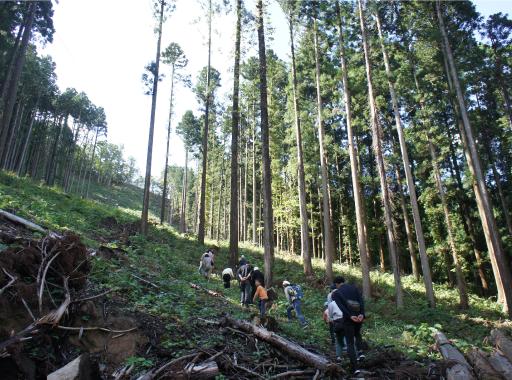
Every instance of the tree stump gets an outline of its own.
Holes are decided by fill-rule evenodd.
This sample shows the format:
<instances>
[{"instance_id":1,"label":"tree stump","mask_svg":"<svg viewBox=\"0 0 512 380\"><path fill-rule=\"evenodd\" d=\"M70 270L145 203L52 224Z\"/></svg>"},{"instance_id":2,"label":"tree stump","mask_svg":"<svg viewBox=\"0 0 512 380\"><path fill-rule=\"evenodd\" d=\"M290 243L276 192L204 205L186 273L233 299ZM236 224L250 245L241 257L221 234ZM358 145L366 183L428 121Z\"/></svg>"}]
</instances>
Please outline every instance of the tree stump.
<instances>
[{"instance_id":1,"label":"tree stump","mask_svg":"<svg viewBox=\"0 0 512 380\"><path fill-rule=\"evenodd\" d=\"M476 380L471 368L464 358L464 357L457 348L452 345L451 342L440 332L438 331L434 333L434 339L435 337L437 347L440 352L445 360L450 360L457 364L447 369L447 380Z\"/></svg>"}]
</instances>

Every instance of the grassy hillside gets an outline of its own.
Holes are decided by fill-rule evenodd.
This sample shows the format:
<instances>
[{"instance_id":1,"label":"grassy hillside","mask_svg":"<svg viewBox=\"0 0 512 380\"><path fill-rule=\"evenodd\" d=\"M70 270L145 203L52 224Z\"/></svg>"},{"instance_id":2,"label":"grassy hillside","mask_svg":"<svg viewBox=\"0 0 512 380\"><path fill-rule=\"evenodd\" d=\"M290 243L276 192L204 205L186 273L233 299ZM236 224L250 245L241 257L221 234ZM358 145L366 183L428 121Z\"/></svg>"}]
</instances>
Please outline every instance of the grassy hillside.
<instances>
[{"instance_id":1,"label":"grassy hillside","mask_svg":"<svg viewBox=\"0 0 512 380\"><path fill-rule=\"evenodd\" d=\"M89 281L96 293L115 287L116 291L106 297L122 297L121 307L132 313L143 313L168 321L167 330L161 331L158 338L162 347L183 351L195 346L215 346L219 336L210 336L207 343L201 334L191 334L186 340L174 331L179 325L181 329L193 328L196 318L217 319L226 314L242 318L250 314L239 307L239 287L223 288L220 276L214 276L209 284L197 272L197 265L205 247L198 245L194 237L183 237L168 226L151 225L147 236L130 236L130 246L122 246L120 236L121 227L139 219L142 190L134 187L118 187L104 188L91 183L91 200L86 201L76 197L66 198L58 188L51 188L0 171L0 209L16 211L17 215L61 233L75 231L82 236L82 241L97 249L101 246L122 249L126 260L122 262L94 259L94 269ZM374 347L394 344L396 350L406 353L411 359L428 356L432 360L439 358L438 353L428 348L434 343L432 332L439 328L464 351L474 345L486 350L491 350L485 339L493 328L498 327L510 333L511 325L496 303L471 295L469 310L462 310L458 305L457 291L442 284L434 285L438 304L436 309L429 308L423 285L414 281L412 276L403 277L404 308L395 308L393 274L373 270L371 277L374 297L366 300L367 318L364 323L364 338ZM311 328L303 330L298 322L290 324L281 323L280 327L284 334L303 342L317 346L326 353L332 355L328 330L322 318L327 292L323 262L314 260L314 276L304 278L299 256L276 253L275 280L281 282L285 279L302 285L304 296L302 311ZM345 276L347 282L362 287L360 267L335 264L334 273ZM227 305L191 288L189 281L223 293L232 303ZM241 244L241 250L255 266L263 267L263 252L260 248ZM280 289L280 299L270 314L283 322L286 318L286 301ZM215 264L221 271L228 263L228 242L223 242ZM158 291L137 280L133 273L160 287ZM108 225L102 221L107 217L114 217L118 225ZM215 242L205 241L209 246ZM158 202L153 202L158 211Z\"/></svg>"}]
</instances>

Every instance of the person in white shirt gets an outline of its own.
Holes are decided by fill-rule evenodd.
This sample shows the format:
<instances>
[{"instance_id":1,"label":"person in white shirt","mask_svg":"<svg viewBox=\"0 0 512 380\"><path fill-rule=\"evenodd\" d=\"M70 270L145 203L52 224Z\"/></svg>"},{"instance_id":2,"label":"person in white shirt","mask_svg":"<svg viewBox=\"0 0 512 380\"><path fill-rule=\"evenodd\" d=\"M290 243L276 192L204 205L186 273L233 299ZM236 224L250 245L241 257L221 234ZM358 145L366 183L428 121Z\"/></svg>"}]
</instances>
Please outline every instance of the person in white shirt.
<instances>
[{"instance_id":1,"label":"person in white shirt","mask_svg":"<svg viewBox=\"0 0 512 380\"><path fill-rule=\"evenodd\" d=\"M232 269L229 267L228 267L223 270L222 275L223 280L224 284L224 288L230 288L230 283L234 276Z\"/></svg>"},{"instance_id":2,"label":"person in white shirt","mask_svg":"<svg viewBox=\"0 0 512 380\"><path fill-rule=\"evenodd\" d=\"M334 333L336 337L336 355L338 360L341 360L342 355L344 350L346 350L346 344L344 331L342 321L343 317L343 313L338 306L336 302L330 302L328 305L328 316L331 321L334 329ZM337 325L342 327L337 331L335 330ZM335 323L338 319L338 324Z\"/></svg>"}]
</instances>

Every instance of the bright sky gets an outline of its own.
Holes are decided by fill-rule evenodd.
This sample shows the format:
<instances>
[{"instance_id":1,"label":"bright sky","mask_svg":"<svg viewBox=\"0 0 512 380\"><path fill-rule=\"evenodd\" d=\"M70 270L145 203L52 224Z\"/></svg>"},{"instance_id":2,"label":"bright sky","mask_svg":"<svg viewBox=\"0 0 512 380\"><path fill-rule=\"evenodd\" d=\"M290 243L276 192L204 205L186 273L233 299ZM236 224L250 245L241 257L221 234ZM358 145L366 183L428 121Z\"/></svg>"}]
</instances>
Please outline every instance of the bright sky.
<instances>
[{"instance_id":1,"label":"bright sky","mask_svg":"<svg viewBox=\"0 0 512 380\"><path fill-rule=\"evenodd\" d=\"M156 22L152 15L151 0L134 0L127 2L111 0L60 0L58 5L54 3L54 24L56 31L53 44L49 44L40 54L50 54L57 65L58 84L62 92L68 87L73 87L79 92L84 91L95 105L105 108L108 125L108 142L125 145L125 157L131 156L135 157L143 175L145 171L151 108L151 97L143 95L141 77L145 65L156 58L157 37L152 33ZM207 65L207 30L204 12L196 0L177 0L175 10L163 26L162 51L172 42L178 42L190 61L183 73L192 75L193 83L201 68ZM233 13L215 18L213 27L218 33L213 36L212 65L222 74L222 92L232 93L232 67L235 61L232 55L236 17ZM170 94L170 67L161 64L160 71L168 76L159 84L153 151L152 176L159 176L165 165L166 136ZM280 58L288 61L289 49L289 37L284 16L275 1L271 1L268 9L275 32L273 42L268 42ZM190 89L179 88L175 93L174 108L175 114L172 119L173 130L187 109L199 116L198 103ZM499 12L512 14L512 0L474 0L479 12L486 16ZM170 164L184 165L184 153L181 140L172 132L170 143ZM255 0L244 0L246 8L256 14ZM192 23L201 16L201 22ZM251 56L258 52L253 49Z\"/></svg>"}]
</instances>

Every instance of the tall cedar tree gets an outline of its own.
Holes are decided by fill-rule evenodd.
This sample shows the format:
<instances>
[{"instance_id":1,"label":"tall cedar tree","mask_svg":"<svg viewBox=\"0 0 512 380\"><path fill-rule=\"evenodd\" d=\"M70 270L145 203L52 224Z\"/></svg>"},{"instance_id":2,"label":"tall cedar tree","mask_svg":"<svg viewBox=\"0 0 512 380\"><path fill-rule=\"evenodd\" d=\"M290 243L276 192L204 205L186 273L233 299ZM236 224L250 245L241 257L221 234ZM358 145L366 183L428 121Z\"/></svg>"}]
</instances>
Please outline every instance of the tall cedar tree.
<instances>
[{"instance_id":1,"label":"tall cedar tree","mask_svg":"<svg viewBox=\"0 0 512 380\"><path fill-rule=\"evenodd\" d=\"M263 209L264 231L263 243L265 254L264 258L265 268L265 283L266 287L272 286L274 275L274 226L273 219L271 162L269 148L269 138L270 136L268 114L267 97L267 75L264 27L263 7L262 0L258 0L257 5L258 38L259 54L260 97L261 120L262 150L263 193Z\"/></svg>"}]
</instances>

